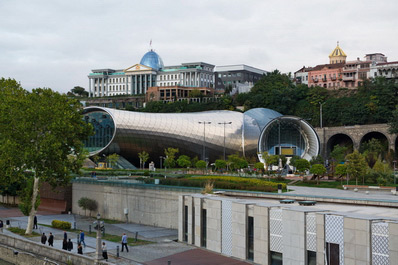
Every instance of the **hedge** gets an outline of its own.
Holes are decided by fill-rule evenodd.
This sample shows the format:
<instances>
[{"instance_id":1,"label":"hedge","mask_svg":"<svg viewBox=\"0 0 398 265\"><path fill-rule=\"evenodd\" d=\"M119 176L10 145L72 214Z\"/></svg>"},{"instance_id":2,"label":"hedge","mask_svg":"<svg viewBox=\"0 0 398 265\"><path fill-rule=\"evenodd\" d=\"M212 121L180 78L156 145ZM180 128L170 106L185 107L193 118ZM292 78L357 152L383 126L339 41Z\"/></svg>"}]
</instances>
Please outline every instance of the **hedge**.
<instances>
[{"instance_id":1,"label":"hedge","mask_svg":"<svg viewBox=\"0 0 398 265\"><path fill-rule=\"evenodd\" d=\"M281 184L283 189L286 190L286 183L280 183L270 182L265 180L252 178L233 177L223 176L203 176L205 177L200 177L178 178L179 179L173 178L160 179L160 184L163 185L186 186L189 187L203 187L205 182L209 180L214 182L214 188L219 189L244 190L252 191L273 192L277 191L278 184ZM145 180L147 183L152 180Z\"/></svg>"},{"instance_id":2,"label":"hedge","mask_svg":"<svg viewBox=\"0 0 398 265\"><path fill-rule=\"evenodd\" d=\"M63 229L71 229L71 223L66 221L54 220L52 222L52 227L61 229L65 230Z\"/></svg>"}]
</instances>

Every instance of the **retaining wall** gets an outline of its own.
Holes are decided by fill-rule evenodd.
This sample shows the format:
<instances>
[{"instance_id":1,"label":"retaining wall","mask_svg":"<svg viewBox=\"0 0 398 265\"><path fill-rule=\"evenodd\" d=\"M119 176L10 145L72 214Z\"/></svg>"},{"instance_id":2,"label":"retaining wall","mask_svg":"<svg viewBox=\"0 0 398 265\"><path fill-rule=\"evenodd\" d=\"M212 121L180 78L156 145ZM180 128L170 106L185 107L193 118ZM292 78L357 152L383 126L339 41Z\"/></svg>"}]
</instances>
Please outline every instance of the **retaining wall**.
<instances>
[{"instance_id":1,"label":"retaining wall","mask_svg":"<svg viewBox=\"0 0 398 265\"><path fill-rule=\"evenodd\" d=\"M105 264L114 264L109 262L101 261L96 264L94 259L90 257L78 254L75 254L68 251L53 248L49 246L23 239L18 238L0 233L0 258L13 264L24 265L63 264L77 264L82 265ZM18 254L14 253L18 252Z\"/></svg>"},{"instance_id":2,"label":"retaining wall","mask_svg":"<svg viewBox=\"0 0 398 265\"><path fill-rule=\"evenodd\" d=\"M122 221L126 221L126 217L124 213L124 209L128 209L128 221L142 224L175 229L178 229L178 200L179 196L184 194L199 193L202 188L192 188L143 184L138 184L126 183L118 181L100 181L85 179L78 179L73 181L72 194L72 209L73 213L81 215L90 215L89 211L85 211L77 205L80 198L85 197L98 201L98 211L91 213L94 216L99 212L103 218Z\"/></svg>"}]
</instances>

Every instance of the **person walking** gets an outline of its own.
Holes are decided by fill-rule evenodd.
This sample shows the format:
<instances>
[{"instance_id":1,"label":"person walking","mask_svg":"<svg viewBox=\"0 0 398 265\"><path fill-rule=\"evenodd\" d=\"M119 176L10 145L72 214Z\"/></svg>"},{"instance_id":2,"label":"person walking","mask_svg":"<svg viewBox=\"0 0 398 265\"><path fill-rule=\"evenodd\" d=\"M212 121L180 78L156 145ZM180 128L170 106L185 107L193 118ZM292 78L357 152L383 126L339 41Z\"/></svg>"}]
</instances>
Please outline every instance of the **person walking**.
<instances>
[{"instance_id":1,"label":"person walking","mask_svg":"<svg viewBox=\"0 0 398 265\"><path fill-rule=\"evenodd\" d=\"M62 247L63 250L67 250L67 239L64 238L63 240Z\"/></svg>"},{"instance_id":2,"label":"person walking","mask_svg":"<svg viewBox=\"0 0 398 265\"><path fill-rule=\"evenodd\" d=\"M46 244L47 240L47 238L44 232L41 237L41 242L42 244Z\"/></svg>"},{"instance_id":3,"label":"person walking","mask_svg":"<svg viewBox=\"0 0 398 265\"><path fill-rule=\"evenodd\" d=\"M79 238L80 243L83 243L85 249L86 245L84 239L85 241L85 235L83 231L81 229L80 231L80 240Z\"/></svg>"},{"instance_id":4,"label":"person walking","mask_svg":"<svg viewBox=\"0 0 398 265\"><path fill-rule=\"evenodd\" d=\"M37 217L35 214L34 218L34 222L33 229L37 229L38 228L37 221Z\"/></svg>"},{"instance_id":5,"label":"person walking","mask_svg":"<svg viewBox=\"0 0 398 265\"><path fill-rule=\"evenodd\" d=\"M78 243L77 252L79 254L83 255L83 249L81 243Z\"/></svg>"},{"instance_id":6,"label":"person walking","mask_svg":"<svg viewBox=\"0 0 398 265\"><path fill-rule=\"evenodd\" d=\"M73 249L73 244L71 240L70 238L67 244L67 250L70 251Z\"/></svg>"},{"instance_id":7,"label":"person walking","mask_svg":"<svg viewBox=\"0 0 398 265\"><path fill-rule=\"evenodd\" d=\"M108 260L107 247L105 243L106 242L102 242L102 254L103 258L107 261Z\"/></svg>"},{"instance_id":8,"label":"person walking","mask_svg":"<svg viewBox=\"0 0 398 265\"><path fill-rule=\"evenodd\" d=\"M49 236L48 241L49 246L52 246L53 248L54 237L52 233L50 232Z\"/></svg>"},{"instance_id":9,"label":"person walking","mask_svg":"<svg viewBox=\"0 0 398 265\"><path fill-rule=\"evenodd\" d=\"M67 233L68 232L64 231L64 239L67 240Z\"/></svg>"},{"instance_id":10,"label":"person walking","mask_svg":"<svg viewBox=\"0 0 398 265\"><path fill-rule=\"evenodd\" d=\"M0 232L3 232L3 227L4 225L2 220L0 220Z\"/></svg>"},{"instance_id":11,"label":"person walking","mask_svg":"<svg viewBox=\"0 0 398 265\"><path fill-rule=\"evenodd\" d=\"M125 251L124 250L124 247L126 247L126 251L129 252L127 244L128 240L127 241L127 236L124 232L122 238L122 248L121 252Z\"/></svg>"}]
</instances>

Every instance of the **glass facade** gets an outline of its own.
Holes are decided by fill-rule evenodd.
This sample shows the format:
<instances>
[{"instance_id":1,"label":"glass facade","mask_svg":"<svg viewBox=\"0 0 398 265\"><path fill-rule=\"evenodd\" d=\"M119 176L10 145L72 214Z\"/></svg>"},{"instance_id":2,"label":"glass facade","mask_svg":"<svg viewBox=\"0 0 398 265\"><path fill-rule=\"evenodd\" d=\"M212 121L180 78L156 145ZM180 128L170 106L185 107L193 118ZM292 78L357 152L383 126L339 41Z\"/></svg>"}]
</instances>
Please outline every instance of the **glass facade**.
<instances>
[{"instance_id":1,"label":"glass facade","mask_svg":"<svg viewBox=\"0 0 398 265\"><path fill-rule=\"evenodd\" d=\"M99 151L105 148L111 141L113 137L115 130L115 125L113 120L111 116L107 112L103 111L94 111L84 115L84 120L88 123L92 124L95 134L89 137L89 139L84 142L86 150L88 150L90 153L93 152Z\"/></svg>"}]
</instances>

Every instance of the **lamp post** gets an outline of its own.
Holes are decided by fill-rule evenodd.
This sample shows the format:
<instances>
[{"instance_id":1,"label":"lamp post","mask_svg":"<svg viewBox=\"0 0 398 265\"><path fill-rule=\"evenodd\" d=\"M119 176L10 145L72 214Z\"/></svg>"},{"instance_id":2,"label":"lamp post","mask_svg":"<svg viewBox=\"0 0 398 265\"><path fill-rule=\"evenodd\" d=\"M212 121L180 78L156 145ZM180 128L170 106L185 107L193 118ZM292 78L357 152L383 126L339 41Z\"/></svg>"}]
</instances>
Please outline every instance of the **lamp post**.
<instances>
[{"instance_id":1,"label":"lamp post","mask_svg":"<svg viewBox=\"0 0 398 265\"><path fill-rule=\"evenodd\" d=\"M162 169L162 160L164 157L163 156L159 156L160 160L160 169Z\"/></svg>"},{"instance_id":2,"label":"lamp post","mask_svg":"<svg viewBox=\"0 0 398 265\"><path fill-rule=\"evenodd\" d=\"M101 230L100 217L101 217L99 212L97 215L97 227L96 244L96 253L95 258L98 264L101 257Z\"/></svg>"},{"instance_id":3,"label":"lamp post","mask_svg":"<svg viewBox=\"0 0 398 265\"><path fill-rule=\"evenodd\" d=\"M202 160L205 160L206 156L205 145L206 141L205 134L205 126L207 124L211 124L211 122L203 121L203 122L201 121L197 123L202 124L204 125L204 131L203 146L203 153Z\"/></svg>"},{"instance_id":4,"label":"lamp post","mask_svg":"<svg viewBox=\"0 0 398 265\"><path fill-rule=\"evenodd\" d=\"M348 164L349 160L346 160L347 165L346 166L346 174L347 186L347 190L348 188L349 181L348 176Z\"/></svg>"},{"instance_id":5,"label":"lamp post","mask_svg":"<svg viewBox=\"0 0 398 265\"><path fill-rule=\"evenodd\" d=\"M325 102L321 103L322 102L319 102L320 108L320 128L323 128L322 119L322 107Z\"/></svg>"},{"instance_id":6,"label":"lamp post","mask_svg":"<svg viewBox=\"0 0 398 265\"><path fill-rule=\"evenodd\" d=\"M225 162L226 159L225 144L225 125L228 124L232 124L232 122L219 122L221 123L217 123L224 126L224 136L223 151L223 158Z\"/></svg>"},{"instance_id":7,"label":"lamp post","mask_svg":"<svg viewBox=\"0 0 398 265\"><path fill-rule=\"evenodd\" d=\"M396 184L396 162L398 161L394 160L393 162L394 172L394 184Z\"/></svg>"}]
</instances>

